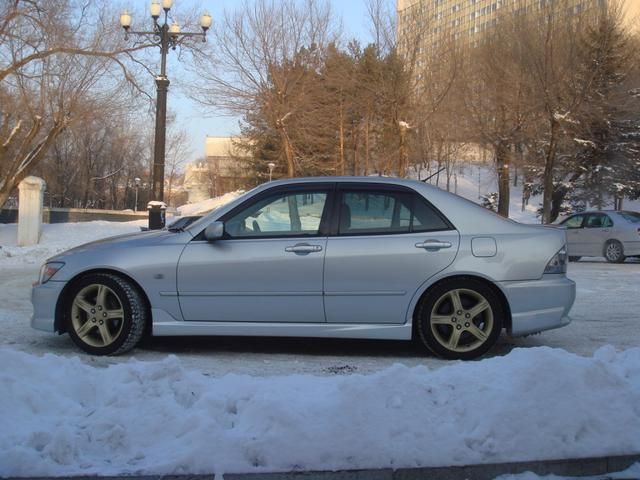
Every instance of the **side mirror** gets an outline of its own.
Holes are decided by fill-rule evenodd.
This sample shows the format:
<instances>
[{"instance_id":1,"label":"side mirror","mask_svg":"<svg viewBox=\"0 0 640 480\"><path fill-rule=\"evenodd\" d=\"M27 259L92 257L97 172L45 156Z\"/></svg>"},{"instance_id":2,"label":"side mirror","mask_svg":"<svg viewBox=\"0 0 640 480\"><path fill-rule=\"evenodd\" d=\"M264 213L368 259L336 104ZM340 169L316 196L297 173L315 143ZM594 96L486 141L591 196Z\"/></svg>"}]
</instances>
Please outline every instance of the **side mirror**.
<instances>
[{"instance_id":1,"label":"side mirror","mask_svg":"<svg viewBox=\"0 0 640 480\"><path fill-rule=\"evenodd\" d=\"M224 223L220 221L215 221L206 227L204 234L206 241L212 242L218 240L222 238L224 234Z\"/></svg>"}]
</instances>

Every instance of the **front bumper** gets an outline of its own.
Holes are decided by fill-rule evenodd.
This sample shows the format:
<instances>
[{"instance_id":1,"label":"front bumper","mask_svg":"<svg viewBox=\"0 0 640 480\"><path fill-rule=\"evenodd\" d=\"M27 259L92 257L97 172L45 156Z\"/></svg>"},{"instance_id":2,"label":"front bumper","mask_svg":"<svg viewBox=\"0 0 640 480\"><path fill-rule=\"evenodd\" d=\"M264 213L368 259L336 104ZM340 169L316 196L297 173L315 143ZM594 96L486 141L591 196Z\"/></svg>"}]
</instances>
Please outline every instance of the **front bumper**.
<instances>
[{"instance_id":1,"label":"front bumper","mask_svg":"<svg viewBox=\"0 0 640 480\"><path fill-rule=\"evenodd\" d=\"M571 321L568 314L574 302L576 293L576 283L563 275L544 275L541 280L528 281L502 282L500 285L509 303L511 309L512 323L508 333L513 336L520 336L557 328L568 325Z\"/></svg>"},{"instance_id":2,"label":"front bumper","mask_svg":"<svg viewBox=\"0 0 640 480\"><path fill-rule=\"evenodd\" d=\"M60 294L65 286L66 282L59 282L51 280L44 284L34 284L32 288L31 297L31 301L33 305L33 313L30 323L32 328L49 332L55 332L55 317L56 305Z\"/></svg>"}]
</instances>

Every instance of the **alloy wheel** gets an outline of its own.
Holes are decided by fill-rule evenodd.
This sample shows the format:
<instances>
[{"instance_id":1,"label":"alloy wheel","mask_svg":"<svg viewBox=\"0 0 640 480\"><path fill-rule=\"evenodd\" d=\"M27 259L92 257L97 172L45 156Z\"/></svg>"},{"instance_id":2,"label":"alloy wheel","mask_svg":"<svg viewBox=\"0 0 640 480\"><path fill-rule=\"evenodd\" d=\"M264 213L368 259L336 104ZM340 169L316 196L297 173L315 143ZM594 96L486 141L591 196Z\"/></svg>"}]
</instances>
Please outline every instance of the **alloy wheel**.
<instances>
[{"instance_id":1,"label":"alloy wheel","mask_svg":"<svg viewBox=\"0 0 640 480\"><path fill-rule=\"evenodd\" d=\"M485 297L476 291L468 289L459 288L450 290L441 296L433 305L430 317L430 324L432 333L437 342L450 351L460 353L468 352L476 349L483 345L490 337L494 326L494 317L491 305Z\"/></svg>"},{"instance_id":2,"label":"alloy wheel","mask_svg":"<svg viewBox=\"0 0 640 480\"><path fill-rule=\"evenodd\" d=\"M96 347L107 347L117 340L122 332L124 324L124 311L122 302L116 293L110 288L102 284L90 284L79 291L73 299L71 314L71 324L78 337L89 346Z\"/></svg>"}]
</instances>

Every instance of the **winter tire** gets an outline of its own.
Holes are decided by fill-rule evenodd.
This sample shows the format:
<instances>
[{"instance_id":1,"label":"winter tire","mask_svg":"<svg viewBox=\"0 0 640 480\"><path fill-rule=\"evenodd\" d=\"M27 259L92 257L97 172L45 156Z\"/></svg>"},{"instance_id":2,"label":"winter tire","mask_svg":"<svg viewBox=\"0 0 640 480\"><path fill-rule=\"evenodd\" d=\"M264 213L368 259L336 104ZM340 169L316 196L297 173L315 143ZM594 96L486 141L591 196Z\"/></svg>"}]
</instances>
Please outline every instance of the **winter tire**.
<instances>
[{"instance_id":1,"label":"winter tire","mask_svg":"<svg viewBox=\"0 0 640 480\"><path fill-rule=\"evenodd\" d=\"M492 289L481 281L473 279L454 279L441 282L431 289L421 302L416 318L419 337L425 346L438 356L448 359L470 360L480 357L495 344L501 332L504 320L504 309L500 300Z\"/></svg>"},{"instance_id":2,"label":"winter tire","mask_svg":"<svg viewBox=\"0 0 640 480\"><path fill-rule=\"evenodd\" d=\"M85 352L95 355L117 355L131 350L139 341L143 335L148 316L145 302L139 291L128 281L118 276L109 274L90 274L82 278L73 286L66 309L67 330L75 344Z\"/></svg>"},{"instance_id":3,"label":"winter tire","mask_svg":"<svg viewBox=\"0 0 640 480\"><path fill-rule=\"evenodd\" d=\"M626 257L624 253L623 245L619 241L615 240L609 240L605 245L604 252L604 256L607 261L611 263L621 263L625 261Z\"/></svg>"}]
</instances>

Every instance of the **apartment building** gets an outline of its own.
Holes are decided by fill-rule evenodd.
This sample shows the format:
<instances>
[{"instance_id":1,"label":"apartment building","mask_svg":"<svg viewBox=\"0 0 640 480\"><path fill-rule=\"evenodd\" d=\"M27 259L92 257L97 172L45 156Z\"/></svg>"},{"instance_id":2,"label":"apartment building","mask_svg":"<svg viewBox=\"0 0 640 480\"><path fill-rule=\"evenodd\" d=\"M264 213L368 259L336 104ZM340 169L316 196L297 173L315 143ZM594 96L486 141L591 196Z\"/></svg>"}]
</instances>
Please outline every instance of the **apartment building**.
<instances>
[{"instance_id":1,"label":"apartment building","mask_svg":"<svg viewBox=\"0 0 640 480\"><path fill-rule=\"evenodd\" d=\"M495 27L501 15L507 12L513 15L525 15L542 7L548 2L554 2L568 16L578 16L595 8L606 8L613 0L397 0L397 26L398 44L400 52L406 54L416 46L415 38L421 39L418 45L418 57L431 50L435 50L441 42L455 41L470 45L476 45L485 33ZM620 0L624 15L624 20L629 27L635 29L640 22L640 0Z\"/></svg>"}]
</instances>

